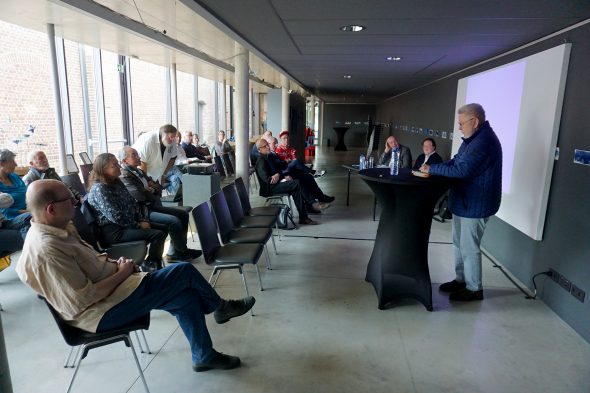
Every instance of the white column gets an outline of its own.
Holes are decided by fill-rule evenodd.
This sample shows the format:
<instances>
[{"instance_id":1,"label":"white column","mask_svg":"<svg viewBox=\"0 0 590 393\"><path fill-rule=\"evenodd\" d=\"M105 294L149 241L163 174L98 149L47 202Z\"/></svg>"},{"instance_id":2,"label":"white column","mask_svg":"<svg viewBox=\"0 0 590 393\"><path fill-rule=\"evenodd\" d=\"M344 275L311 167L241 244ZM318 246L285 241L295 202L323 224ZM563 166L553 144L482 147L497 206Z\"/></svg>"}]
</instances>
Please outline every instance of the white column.
<instances>
[{"instance_id":1,"label":"white column","mask_svg":"<svg viewBox=\"0 0 590 393\"><path fill-rule=\"evenodd\" d=\"M60 164L59 173L66 174L68 173L66 169L65 144L63 121L62 102L60 88L55 40L55 32L53 24L47 24L47 31L51 60L52 77L53 85L54 107L58 146L58 153Z\"/></svg>"},{"instance_id":2,"label":"white column","mask_svg":"<svg viewBox=\"0 0 590 393\"><path fill-rule=\"evenodd\" d=\"M315 98L316 97L312 96L310 98L310 103L311 107L310 116L311 118L309 122L310 126L310 128L317 132L316 128L315 127Z\"/></svg>"},{"instance_id":3,"label":"white column","mask_svg":"<svg viewBox=\"0 0 590 393\"><path fill-rule=\"evenodd\" d=\"M234 100L235 106L234 134L236 137L235 149L236 157L236 176L241 177L248 188L249 186L249 154L248 150L249 142L249 90L249 52L243 47L236 43L235 46L235 87Z\"/></svg>"},{"instance_id":4,"label":"white column","mask_svg":"<svg viewBox=\"0 0 590 393\"><path fill-rule=\"evenodd\" d=\"M277 130L277 134L284 130L290 131L289 128L289 80L285 75L281 75L282 94L282 98L281 103L282 104L281 111L281 130Z\"/></svg>"},{"instance_id":5,"label":"white column","mask_svg":"<svg viewBox=\"0 0 590 393\"><path fill-rule=\"evenodd\" d=\"M178 128L178 107L177 86L177 82L176 65L174 62L170 68L170 81L171 87L170 85L171 99L171 111L172 125Z\"/></svg>"}]
</instances>

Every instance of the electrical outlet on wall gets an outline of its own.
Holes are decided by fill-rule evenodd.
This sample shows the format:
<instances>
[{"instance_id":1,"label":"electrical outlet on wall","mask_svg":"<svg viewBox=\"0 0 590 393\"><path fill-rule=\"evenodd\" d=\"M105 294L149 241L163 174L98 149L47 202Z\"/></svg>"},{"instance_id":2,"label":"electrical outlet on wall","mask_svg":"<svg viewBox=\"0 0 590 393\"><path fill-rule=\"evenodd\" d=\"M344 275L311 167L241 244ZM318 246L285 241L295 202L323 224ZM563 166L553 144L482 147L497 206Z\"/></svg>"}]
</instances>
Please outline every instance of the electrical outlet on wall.
<instances>
[{"instance_id":1,"label":"electrical outlet on wall","mask_svg":"<svg viewBox=\"0 0 590 393\"><path fill-rule=\"evenodd\" d=\"M570 292L572 284L568 279L563 276L561 276L559 280L559 285L563 288L569 292Z\"/></svg>"},{"instance_id":2,"label":"electrical outlet on wall","mask_svg":"<svg viewBox=\"0 0 590 393\"><path fill-rule=\"evenodd\" d=\"M551 277L554 282L559 283L560 275L556 270L550 268L549 270L551 273Z\"/></svg>"},{"instance_id":3,"label":"electrical outlet on wall","mask_svg":"<svg viewBox=\"0 0 590 393\"><path fill-rule=\"evenodd\" d=\"M585 299L585 291L572 284L571 291L571 295L573 296L581 302L583 303Z\"/></svg>"}]
</instances>

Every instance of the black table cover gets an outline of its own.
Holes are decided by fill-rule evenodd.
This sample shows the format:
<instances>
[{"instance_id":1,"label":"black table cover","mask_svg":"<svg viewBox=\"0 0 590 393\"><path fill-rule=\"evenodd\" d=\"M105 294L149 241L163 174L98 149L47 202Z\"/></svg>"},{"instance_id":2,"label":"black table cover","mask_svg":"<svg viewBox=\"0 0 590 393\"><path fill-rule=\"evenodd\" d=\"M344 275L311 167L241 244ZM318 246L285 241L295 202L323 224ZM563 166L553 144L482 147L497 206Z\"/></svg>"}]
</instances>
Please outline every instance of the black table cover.
<instances>
[{"instance_id":1,"label":"black table cover","mask_svg":"<svg viewBox=\"0 0 590 393\"><path fill-rule=\"evenodd\" d=\"M344 142L344 137L346 132L348 131L349 127L333 127L337 135L337 143L334 149L336 151L347 151L347 148Z\"/></svg>"}]
</instances>

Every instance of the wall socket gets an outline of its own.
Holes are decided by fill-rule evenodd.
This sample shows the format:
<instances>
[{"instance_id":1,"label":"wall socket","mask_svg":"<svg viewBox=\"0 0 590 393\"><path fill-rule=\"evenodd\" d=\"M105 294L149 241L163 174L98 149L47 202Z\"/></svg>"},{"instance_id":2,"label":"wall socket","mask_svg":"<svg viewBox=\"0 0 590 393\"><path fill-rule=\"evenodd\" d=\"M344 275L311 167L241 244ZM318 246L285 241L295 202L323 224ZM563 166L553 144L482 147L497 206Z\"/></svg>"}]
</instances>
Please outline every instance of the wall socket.
<instances>
[{"instance_id":1,"label":"wall socket","mask_svg":"<svg viewBox=\"0 0 590 393\"><path fill-rule=\"evenodd\" d=\"M567 291L574 297L578 300L583 303L585 299L585 291L584 291L575 285L569 280L554 269L550 268L549 271L551 274L551 279L558 284Z\"/></svg>"}]
</instances>

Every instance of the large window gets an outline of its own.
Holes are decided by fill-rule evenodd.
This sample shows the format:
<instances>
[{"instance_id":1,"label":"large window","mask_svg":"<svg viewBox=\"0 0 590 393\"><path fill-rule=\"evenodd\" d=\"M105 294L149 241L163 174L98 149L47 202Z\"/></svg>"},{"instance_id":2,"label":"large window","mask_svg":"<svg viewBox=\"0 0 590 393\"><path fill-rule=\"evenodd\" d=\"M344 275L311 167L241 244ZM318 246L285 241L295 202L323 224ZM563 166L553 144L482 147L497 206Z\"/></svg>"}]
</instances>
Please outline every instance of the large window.
<instances>
[{"instance_id":1,"label":"large window","mask_svg":"<svg viewBox=\"0 0 590 393\"><path fill-rule=\"evenodd\" d=\"M142 132L157 130L163 125L167 123L167 91L166 87L167 83L166 73L169 72L167 68L152 64L140 60L130 59L131 73L130 77L131 83L131 95L133 115L133 123L135 139Z\"/></svg>"},{"instance_id":2,"label":"large window","mask_svg":"<svg viewBox=\"0 0 590 393\"><path fill-rule=\"evenodd\" d=\"M124 65L119 63L117 54L106 51L101 51L102 63L102 72L105 110L105 120L107 143L107 151L116 154L124 145L129 143L123 138L123 129L121 105L120 74Z\"/></svg>"},{"instance_id":3,"label":"large window","mask_svg":"<svg viewBox=\"0 0 590 393\"><path fill-rule=\"evenodd\" d=\"M195 112L196 108L194 90L194 76L183 72L177 71L177 85L178 119L178 128L180 132L188 130L197 131Z\"/></svg>"},{"instance_id":4,"label":"large window","mask_svg":"<svg viewBox=\"0 0 590 393\"><path fill-rule=\"evenodd\" d=\"M217 131L215 123L216 115L216 87L217 83L206 78L198 77L198 96L200 112L200 120L203 128L201 131L201 136L206 143L210 145L214 143L216 139L216 135Z\"/></svg>"}]
</instances>

